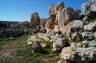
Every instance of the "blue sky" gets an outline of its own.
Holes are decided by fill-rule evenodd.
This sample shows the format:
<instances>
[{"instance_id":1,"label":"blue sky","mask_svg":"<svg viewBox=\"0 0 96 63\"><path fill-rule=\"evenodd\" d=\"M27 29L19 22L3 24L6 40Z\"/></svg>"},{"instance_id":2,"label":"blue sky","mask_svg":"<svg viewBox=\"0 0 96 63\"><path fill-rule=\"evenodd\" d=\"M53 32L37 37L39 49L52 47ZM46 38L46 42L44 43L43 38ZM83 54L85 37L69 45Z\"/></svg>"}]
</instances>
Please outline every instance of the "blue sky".
<instances>
[{"instance_id":1,"label":"blue sky","mask_svg":"<svg viewBox=\"0 0 96 63\"><path fill-rule=\"evenodd\" d=\"M50 3L56 4L61 1L63 1L65 3L65 7L72 7L76 9L81 9L82 2L83 3L87 1L88 0L0 0L0 20L11 21L29 21L30 19L30 15L34 12L38 12L41 18L47 18L48 16L48 7L52 4Z\"/></svg>"}]
</instances>

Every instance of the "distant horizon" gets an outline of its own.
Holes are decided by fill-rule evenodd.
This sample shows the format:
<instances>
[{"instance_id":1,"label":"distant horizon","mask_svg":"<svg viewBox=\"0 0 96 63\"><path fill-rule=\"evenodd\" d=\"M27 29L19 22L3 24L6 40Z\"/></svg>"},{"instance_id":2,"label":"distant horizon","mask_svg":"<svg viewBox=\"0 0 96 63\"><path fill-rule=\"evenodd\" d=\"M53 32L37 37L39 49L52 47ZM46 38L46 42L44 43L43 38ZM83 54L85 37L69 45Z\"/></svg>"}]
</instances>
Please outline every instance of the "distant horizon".
<instances>
[{"instance_id":1,"label":"distant horizon","mask_svg":"<svg viewBox=\"0 0 96 63\"><path fill-rule=\"evenodd\" d=\"M0 0L0 21L20 21L18 22L23 21L30 21L31 14L35 12L39 13L40 18L48 18L48 9L51 4L55 4L55 5L59 2L61 1L64 2L65 7L71 7L75 9L78 9L82 11L81 7L82 3L86 2L87 1L89 0L77 0L79 1L75 0L38 0L40 1L36 0Z\"/></svg>"}]
</instances>

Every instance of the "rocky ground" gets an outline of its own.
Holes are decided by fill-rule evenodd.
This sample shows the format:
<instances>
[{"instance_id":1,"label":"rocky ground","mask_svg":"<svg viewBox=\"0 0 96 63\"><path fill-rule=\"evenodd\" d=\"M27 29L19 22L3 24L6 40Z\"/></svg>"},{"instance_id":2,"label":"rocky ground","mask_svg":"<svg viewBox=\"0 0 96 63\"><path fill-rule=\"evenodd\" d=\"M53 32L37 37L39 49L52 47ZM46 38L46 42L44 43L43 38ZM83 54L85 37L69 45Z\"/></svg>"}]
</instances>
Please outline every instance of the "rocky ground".
<instances>
[{"instance_id":1,"label":"rocky ground","mask_svg":"<svg viewBox=\"0 0 96 63\"><path fill-rule=\"evenodd\" d=\"M43 53L45 51L49 52L48 51L47 49L46 51L46 49L48 45L49 42L50 44L51 42L52 46L50 50L55 54L56 53L60 53L59 55L60 61L59 59L58 63L96 63L96 39L95 41L96 37L96 9L93 8L96 8L96 0L88 0L90 1L86 2L82 5L83 11L83 13L80 13L80 10L69 7L65 7L64 4L64 2L61 2L56 5L52 5L50 6L48 12L49 10L48 19L45 20L45 22L40 20L39 14L37 13L33 13L31 17L31 22L33 23L32 26L34 31L33 31L31 36L29 38L28 36L27 45L30 46L31 46L32 52L35 53ZM41 24L43 25L40 25Z\"/></svg>"},{"instance_id":2,"label":"rocky ground","mask_svg":"<svg viewBox=\"0 0 96 63\"><path fill-rule=\"evenodd\" d=\"M36 63L96 63L96 9L93 8L96 8L96 0L89 0L89 2L86 2L82 5L84 13L80 13L80 10L69 7L66 8L64 5L64 2L61 2L56 5L52 5L50 6L48 11L49 11L48 19L42 19L40 18L38 13L33 13L31 16L31 31L30 36L28 35L23 35L18 37L12 38L13 37L7 38L0 38L0 63ZM26 28L26 27L27 26L23 27ZM21 27L20 27L21 29L23 28ZM25 24L27 25L26 22Z\"/></svg>"},{"instance_id":3,"label":"rocky ground","mask_svg":"<svg viewBox=\"0 0 96 63\"><path fill-rule=\"evenodd\" d=\"M47 53L32 53L31 49L26 45L26 42L29 35L21 35L23 36L16 37L13 39L4 38L0 38L0 63L55 63L59 60L58 56L60 55L56 54L55 54L50 51L51 45L50 43L49 45L50 47L45 50L48 50L48 52L44 51Z\"/></svg>"}]
</instances>

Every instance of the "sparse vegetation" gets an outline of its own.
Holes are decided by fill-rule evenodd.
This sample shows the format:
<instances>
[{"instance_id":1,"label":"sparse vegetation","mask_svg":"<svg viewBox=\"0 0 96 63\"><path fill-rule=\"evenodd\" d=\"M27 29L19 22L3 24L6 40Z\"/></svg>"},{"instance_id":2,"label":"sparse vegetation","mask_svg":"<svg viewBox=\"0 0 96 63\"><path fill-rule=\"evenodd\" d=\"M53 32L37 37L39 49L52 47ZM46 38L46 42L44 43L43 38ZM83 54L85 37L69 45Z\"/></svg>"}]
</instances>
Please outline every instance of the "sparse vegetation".
<instances>
[{"instance_id":1,"label":"sparse vegetation","mask_svg":"<svg viewBox=\"0 0 96 63\"><path fill-rule=\"evenodd\" d=\"M86 19L86 22L95 22L96 20L96 18L90 18Z\"/></svg>"},{"instance_id":2,"label":"sparse vegetation","mask_svg":"<svg viewBox=\"0 0 96 63\"><path fill-rule=\"evenodd\" d=\"M0 38L0 46L2 46L8 43L10 43L16 40L16 36L15 38L10 39L12 38Z\"/></svg>"},{"instance_id":3,"label":"sparse vegetation","mask_svg":"<svg viewBox=\"0 0 96 63\"><path fill-rule=\"evenodd\" d=\"M23 35L21 36L15 38L17 39L11 39L11 40L7 38L0 38L1 42L0 43L1 46L2 43L2 47L0 46L0 59L0 63L55 63L59 60L58 56L60 56L56 53L54 53L56 54L52 53L51 49L52 45L51 42L47 42L48 44L48 48L44 48L44 53L32 53L32 52L31 48L27 46L26 41L29 35ZM11 53L7 55L4 54L7 53ZM44 39L43 41L45 41ZM4 42L6 43L3 43Z\"/></svg>"}]
</instances>

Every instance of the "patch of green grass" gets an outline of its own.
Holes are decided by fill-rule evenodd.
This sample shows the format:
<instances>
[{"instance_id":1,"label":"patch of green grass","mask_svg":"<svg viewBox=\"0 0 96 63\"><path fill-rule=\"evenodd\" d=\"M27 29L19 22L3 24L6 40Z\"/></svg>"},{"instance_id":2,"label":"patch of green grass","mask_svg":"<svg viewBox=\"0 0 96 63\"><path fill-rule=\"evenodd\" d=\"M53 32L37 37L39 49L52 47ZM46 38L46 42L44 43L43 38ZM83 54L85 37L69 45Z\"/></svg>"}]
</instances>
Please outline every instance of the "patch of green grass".
<instances>
[{"instance_id":1,"label":"patch of green grass","mask_svg":"<svg viewBox=\"0 0 96 63\"><path fill-rule=\"evenodd\" d=\"M0 46L2 46L15 41L19 38L22 37L20 40L26 38L30 35L27 34L22 35L18 36L12 38L12 40L10 37L6 38L0 38ZM23 41L24 40L22 40L22 41ZM25 41L26 41L26 40L25 39Z\"/></svg>"},{"instance_id":2,"label":"patch of green grass","mask_svg":"<svg viewBox=\"0 0 96 63\"><path fill-rule=\"evenodd\" d=\"M11 39L5 38L0 38L0 41L9 41Z\"/></svg>"},{"instance_id":3,"label":"patch of green grass","mask_svg":"<svg viewBox=\"0 0 96 63\"><path fill-rule=\"evenodd\" d=\"M24 34L23 36L22 34L22 36L18 38L18 43L17 47L18 47L16 51L14 52L16 53L11 53L15 56L20 56L31 55L32 53L31 48L27 46L27 42L26 42L29 35Z\"/></svg>"},{"instance_id":4,"label":"patch of green grass","mask_svg":"<svg viewBox=\"0 0 96 63\"><path fill-rule=\"evenodd\" d=\"M8 38L0 38L0 46L1 46L14 41L17 39L15 38L12 39Z\"/></svg>"}]
</instances>

